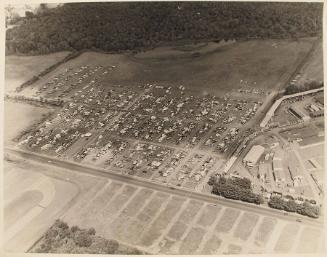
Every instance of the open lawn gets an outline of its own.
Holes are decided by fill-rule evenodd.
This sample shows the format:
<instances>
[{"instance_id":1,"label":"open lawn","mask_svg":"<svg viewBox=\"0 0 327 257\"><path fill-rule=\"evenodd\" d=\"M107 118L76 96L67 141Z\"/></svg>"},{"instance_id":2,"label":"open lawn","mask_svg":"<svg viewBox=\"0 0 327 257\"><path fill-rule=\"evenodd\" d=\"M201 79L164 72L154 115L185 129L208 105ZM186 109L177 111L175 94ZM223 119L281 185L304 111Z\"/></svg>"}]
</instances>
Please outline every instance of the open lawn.
<instances>
[{"instance_id":1,"label":"open lawn","mask_svg":"<svg viewBox=\"0 0 327 257\"><path fill-rule=\"evenodd\" d=\"M318 82L323 80L323 50L322 43L319 43L313 54L309 60L304 66L301 72L302 73L301 77L298 82L300 85L306 83L306 82L314 80Z\"/></svg>"},{"instance_id":2,"label":"open lawn","mask_svg":"<svg viewBox=\"0 0 327 257\"><path fill-rule=\"evenodd\" d=\"M85 64L92 65L101 65L105 66L112 65L116 68L105 81L104 84L115 85L127 85L130 87L138 83L160 83L176 85L176 86L183 85L188 88L195 89L201 93L208 92L219 95L230 92L231 90L246 89L256 89L265 91L273 89L282 79L291 73L296 65L312 45L314 38L308 38L295 41L285 40L256 40L244 42L239 42L220 47L215 51L198 57L178 58L138 58L132 55L118 54L105 54L90 52L83 53L82 55L62 65L39 81L32 86L37 88L40 87L48 81L66 69L71 67L76 68Z\"/></svg>"},{"instance_id":3,"label":"open lawn","mask_svg":"<svg viewBox=\"0 0 327 257\"><path fill-rule=\"evenodd\" d=\"M214 42L203 43L199 43L186 45L176 46L172 46L158 47L154 49L143 52L137 53L134 58L141 59L156 59L161 58L165 59L184 58L189 58L193 55L198 55L198 56L214 52L220 47L234 43L236 41L231 40L227 41L222 41L218 43Z\"/></svg>"},{"instance_id":4,"label":"open lawn","mask_svg":"<svg viewBox=\"0 0 327 257\"><path fill-rule=\"evenodd\" d=\"M234 236L243 240L247 240L252 231L257 223L259 216L254 214L246 213L244 213L241 218L238 224L234 233Z\"/></svg>"},{"instance_id":5,"label":"open lawn","mask_svg":"<svg viewBox=\"0 0 327 257\"><path fill-rule=\"evenodd\" d=\"M321 231L311 228L304 228L301 233L300 236L300 241L303 243L299 244L298 243L297 250L295 250L299 253L310 253L319 245L319 241L321 240L322 235Z\"/></svg>"},{"instance_id":6,"label":"open lawn","mask_svg":"<svg viewBox=\"0 0 327 257\"><path fill-rule=\"evenodd\" d=\"M234 224L240 213L240 211L233 209L226 209L222 217L219 221L216 227L216 231L219 233L226 233L230 231Z\"/></svg>"},{"instance_id":7,"label":"open lawn","mask_svg":"<svg viewBox=\"0 0 327 257\"><path fill-rule=\"evenodd\" d=\"M33 77L39 74L44 70L54 64L64 59L70 52L59 52L55 53L46 55L34 56L22 56L10 55L5 57L5 92L8 93L12 92L19 86Z\"/></svg>"},{"instance_id":8,"label":"open lawn","mask_svg":"<svg viewBox=\"0 0 327 257\"><path fill-rule=\"evenodd\" d=\"M213 254L217 252L222 242L222 241L218 236L214 235L212 235L212 236L205 244L201 253L202 254Z\"/></svg>"},{"instance_id":9,"label":"open lawn","mask_svg":"<svg viewBox=\"0 0 327 257\"><path fill-rule=\"evenodd\" d=\"M285 225L277 242L274 250L278 253L286 253L290 252L293 246L295 239L295 235L297 235L299 231L300 227L298 224L289 224Z\"/></svg>"},{"instance_id":10,"label":"open lawn","mask_svg":"<svg viewBox=\"0 0 327 257\"><path fill-rule=\"evenodd\" d=\"M307 160L308 160L311 158L323 157L324 155L324 142L320 141L321 142L312 145L308 145L305 147L299 149L299 154L300 152L301 157Z\"/></svg>"},{"instance_id":11,"label":"open lawn","mask_svg":"<svg viewBox=\"0 0 327 257\"><path fill-rule=\"evenodd\" d=\"M209 205L207 205L204 209L203 207L203 211L197 222L197 224L205 227L208 227L212 225L217 217L217 216L220 212L222 208L220 207Z\"/></svg>"},{"instance_id":12,"label":"open lawn","mask_svg":"<svg viewBox=\"0 0 327 257\"><path fill-rule=\"evenodd\" d=\"M5 101L4 108L5 109L4 114L4 131L5 145L9 145L13 144L12 140L18 136L22 132L27 129L34 124L42 120L42 118L52 112L52 110L47 108L39 107L23 103L14 102L10 101Z\"/></svg>"},{"instance_id":13,"label":"open lawn","mask_svg":"<svg viewBox=\"0 0 327 257\"><path fill-rule=\"evenodd\" d=\"M270 237L277 222L277 220L272 218L266 217L265 217L261 223L257 233L255 237L255 244L257 244L259 246L264 246L268 241Z\"/></svg>"},{"instance_id":14,"label":"open lawn","mask_svg":"<svg viewBox=\"0 0 327 257\"><path fill-rule=\"evenodd\" d=\"M218 49L216 52L196 58L191 58L179 60L166 60L162 61L160 58L152 60L137 60L145 67L146 73L138 73L151 81L158 82L162 81L167 82L172 82L177 85L181 84L205 91L207 90L213 93L223 90L229 91L237 88L241 86L247 86L258 89L265 90L275 87L283 76L294 67L301 57L310 47L312 42L310 38L296 42L294 41L275 41L271 40L242 42L224 46ZM242 79L243 83L239 83Z\"/></svg>"}]
</instances>

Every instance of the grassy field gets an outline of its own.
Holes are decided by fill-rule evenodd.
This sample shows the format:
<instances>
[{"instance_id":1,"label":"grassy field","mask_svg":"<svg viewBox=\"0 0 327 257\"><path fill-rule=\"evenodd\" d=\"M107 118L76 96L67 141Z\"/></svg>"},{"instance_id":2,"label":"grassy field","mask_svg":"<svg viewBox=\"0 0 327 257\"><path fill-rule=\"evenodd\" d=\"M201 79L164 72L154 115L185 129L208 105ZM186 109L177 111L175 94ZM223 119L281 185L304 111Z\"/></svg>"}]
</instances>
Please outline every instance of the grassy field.
<instances>
[{"instance_id":1,"label":"grassy field","mask_svg":"<svg viewBox=\"0 0 327 257\"><path fill-rule=\"evenodd\" d=\"M208 54L204 54L199 57L179 58L165 59L167 58L137 58L132 55L116 54L104 54L91 52L87 52L76 58L62 65L34 85L32 87L40 87L50 79L57 75L69 67L78 67L85 64L92 65L113 65L117 67L110 75L106 82L108 85L112 84L116 84L132 86L138 83L157 83L170 84L178 86L182 84L187 87L200 91L200 93L209 92L219 95L243 87L261 89L265 91L270 90L276 86L282 78L292 72L305 53L309 50L313 42L314 38L307 38L295 41L281 40L257 40L244 42L240 42L220 47L215 51Z\"/></svg>"},{"instance_id":2,"label":"grassy field","mask_svg":"<svg viewBox=\"0 0 327 257\"><path fill-rule=\"evenodd\" d=\"M16 137L23 131L39 121L46 115L53 111L47 108L38 107L28 104L9 101L5 101L4 112L4 131L5 145L9 145L13 144L12 140Z\"/></svg>"},{"instance_id":3,"label":"grassy field","mask_svg":"<svg viewBox=\"0 0 327 257\"><path fill-rule=\"evenodd\" d=\"M238 224L234 233L234 236L243 240L247 240L254 228L257 223L259 216L254 214L245 213L241 218Z\"/></svg>"},{"instance_id":4,"label":"grassy field","mask_svg":"<svg viewBox=\"0 0 327 257\"><path fill-rule=\"evenodd\" d=\"M58 62L66 57L70 52L59 52L51 54L38 56L18 56L12 55L6 56L5 61L5 92L8 93L13 91L19 86L30 79L34 76L37 75L50 66Z\"/></svg>"},{"instance_id":5,"label":"grassy field","mask_svg":"<svg viewBox=\"0 0 327 257\"><path fill-rule=\"evenodd\" d=\"M257 244L259 246L264 246L267 242L272 233L277 221L276 219L265 217L261 223L257 233L255 237L255 244Z\"/></svg>"},{"instance_id":6,"label":"grassy field","mask_svg":"<svg viewBox=\"0 0 327 257\"><path fill-rule=\"evenodd\" d=\"M220 47L236 42L231 40L226 42L225 41L217 43L215 42L203 43L199 43L191 45L173 46L172 48L171 46L159 47L152 50L150 50L143 52L138 53L134 56L138 59L156 59L161 58L165 59L184 58L189 58L193 56L191 55L201 55L214 52L215 51Z\"/></svg>"},{"instance_id":7,"label":"grassy field","mask_svg":"<svg viewBox=\"0 0 327 257\"><path fill-rule=\"evenodd\" d=\"M298 224L287 224L282 230L281 234L274 248L275 252L280 253L290 252L292 248L294 243L295 235L298 234L300 227Z\"/></svg>"},{"instance_id":8,"label":"grassy field","mask_svg":"<svg viewBox=\"0 0 327 257\"><path fill-rule=\"evenodd\" d=\"M300 85L303 84L308 81L313 80L319 81L323 81L323 50L322 43L320 43L317 47L313 53L313 54L309 60L304 66L301 72L302 73L301 77L298 82Z\"/></svg>"}]
</instances>

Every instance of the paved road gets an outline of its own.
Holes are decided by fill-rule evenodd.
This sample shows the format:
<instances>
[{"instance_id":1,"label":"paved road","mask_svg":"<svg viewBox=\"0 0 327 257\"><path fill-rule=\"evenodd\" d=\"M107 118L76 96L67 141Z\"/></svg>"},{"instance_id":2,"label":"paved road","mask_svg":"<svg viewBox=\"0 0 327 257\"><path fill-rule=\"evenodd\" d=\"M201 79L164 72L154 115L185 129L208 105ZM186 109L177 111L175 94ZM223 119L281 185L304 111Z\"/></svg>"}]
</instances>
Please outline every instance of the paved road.
<instances>
[{"instance_id":1,"label":"paved road","mask_svg":"<svg viewBox=\"0 0 327 257\"><path fill-rule=\"evenodd\" d=\"M57 167L58 167L78 172L86 173L90 175L105 177L138 186L149 188L155 190L190 198L201 201L205 201L214 204L220 204L228 207L241 209L245 211L248 211L289 221L295 221L300 218L304 224L320 227L323 225L323 218L318 219L314 219L296 214L288 213L288 215L284 215L281 211L267 207L250 204L244 202L229 200L213 195L195 192L182 188L175 188L167 186L168 185L159 184L135 177L114 173L110 172L106 170L89 166L83 165L69 161L65 161L42 155L13 148L6 148L6 152L14 154L26 159Z\"/></svg>"}]
</instances>

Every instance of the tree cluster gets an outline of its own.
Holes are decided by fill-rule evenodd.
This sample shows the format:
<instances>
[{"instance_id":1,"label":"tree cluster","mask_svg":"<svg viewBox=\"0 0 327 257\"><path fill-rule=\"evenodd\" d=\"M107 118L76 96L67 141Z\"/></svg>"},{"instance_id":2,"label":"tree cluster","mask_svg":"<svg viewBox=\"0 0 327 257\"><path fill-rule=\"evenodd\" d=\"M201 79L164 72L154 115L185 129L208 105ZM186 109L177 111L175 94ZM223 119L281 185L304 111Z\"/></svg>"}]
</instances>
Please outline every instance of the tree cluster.
<instances>
[{"instance_id":1,"label":"tree cluster","mask_svg":"<svg viewBox=\"0 0 327 257\"><path fill-rule=\"evenodd\" d=\"M96 232L94 228L86 229L81 229L76 226L69 227L66 223L60 220L56 220L56 222L47 231L39 244L38 248L36 248L35 252L40 253L63 253L86 254L84 253L93 254L123 254L124 252L119 251L120 245L117 241L113 240L108 240L99 236L96 236ZM126 249L129 250L125 254L132 253L138 254L142 253L136 249Z\"/></svg>"},{"instance_id":2,"label":"tree cluster","mask_svg":"<svg viewBox=\"0 0 327 257\"><path fill-rule=\"evenodd\" d=\"M256 194L253 192L250 179L244 178L227 178L222 176L218 178L212 177L209 182L212 186L212 193L218 195L222 196L229 199L245 201L251 203L260 204L264 203L262 195Z\"/></svg>"},{"instance_id":3,"label":"tree cluster","mask_svg":"<svg viewBox=\"0 0 327 257\"><path fill-rule=\"evenodd\" d=\"M190 40L194 41L208 40L266 38L294 38L321 35L322 25L322 3L299 3L227 2L109 2L105 3L68 3L49 10L25 17L20 25L6 31L6 53L43 54L65 50L98 49L104 51L113 51L145 49L180 40Z\"/></svg>"},{"instance_id":4,"label":"tree cluster","mask_svg":"<svg viewBox=\"0 0 327 257\"><path fill-rule=\"evenodd\" d=\"M286 200L282 198L277 196L272 196L274 197L271 197L268 203L269 207L290 212L294 212L307 216L314 218L318 218L319 216L320 211L318 206L312 205L310 202L306 201L302 202L304 203L297 203L292 199L290 199Z\"/></svg>"}]
</instances>

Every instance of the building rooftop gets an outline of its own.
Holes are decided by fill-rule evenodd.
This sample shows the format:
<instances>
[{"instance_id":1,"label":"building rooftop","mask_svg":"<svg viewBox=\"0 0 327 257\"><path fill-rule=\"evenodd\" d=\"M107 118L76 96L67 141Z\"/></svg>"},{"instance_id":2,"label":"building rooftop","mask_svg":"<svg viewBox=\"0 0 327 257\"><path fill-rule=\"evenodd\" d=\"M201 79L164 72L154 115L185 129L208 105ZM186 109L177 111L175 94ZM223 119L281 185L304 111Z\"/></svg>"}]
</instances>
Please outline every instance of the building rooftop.
<instances>
[{"instance_id":1,"label":"building rooftop","mask_svg":"<svg viewBox=\"0 0 327 257\"><path fill-rule=\"evenodd\" d=\"M266 149L262 146L260 145L254 145L247 154L244 158L243 160L244 162L253 164L257 163L260 158L264 152L265 150Z\"/></svg>"}]
</instances>

